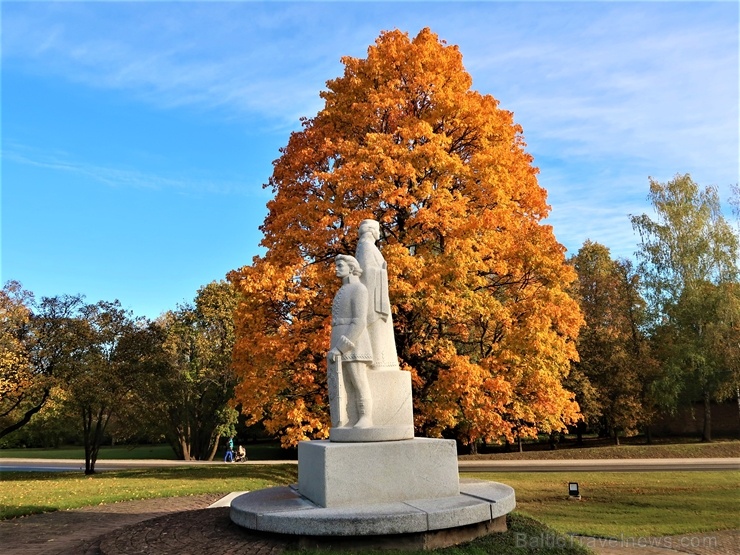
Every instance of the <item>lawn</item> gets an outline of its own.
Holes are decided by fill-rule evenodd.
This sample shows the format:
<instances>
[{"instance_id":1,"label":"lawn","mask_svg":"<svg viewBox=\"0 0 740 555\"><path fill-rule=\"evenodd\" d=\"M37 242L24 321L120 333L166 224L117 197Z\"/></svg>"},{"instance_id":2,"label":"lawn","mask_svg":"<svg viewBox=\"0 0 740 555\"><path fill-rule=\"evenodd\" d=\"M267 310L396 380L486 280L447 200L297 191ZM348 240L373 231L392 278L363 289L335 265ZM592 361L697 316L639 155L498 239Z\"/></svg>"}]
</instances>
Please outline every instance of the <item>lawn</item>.
<instances>
[{"instance_id":1,"label":"lawn","mask_svg":"<svg viewBox=\"0 0 740 555\"><path fill-rule=\"evenodd\" d=\"M227 494L233 491L248 491L295 482L298 468L294 465L237 465L233 464L202 467L176 467L106 471L89 477L79 472L0 472L0 519L36 513L62 510L118 501L215 493Z\"/></svg>"},{"instance_id":2,"label":"lawn","mask_svg":"<svg viewBox=\"0 0 740 555\"><path fill-rule=\"evenodd\" d=\"M740 471L672 472L629 473L621 472L538 473L476 473L463 476L503 482L513 487L516 492L518 512L536 518L562 533L604 537L630 537L663 536L740 528ZM568 481L578 481L582 501L568 500Z\"/></svg>"},{"instance_id":3,"label":"lawn","mask_svg":"<svg viewBox=\"0 0 740 555\"><path fill-rule=\"evenodd\" d=\"M201 467L180 467L109 471L92 476L85 476L77 472L3 472L0 490L0 518L11 518L17 516L127 500L212 493L228 493L233 491L252 490L296 482L298 469L294 464L284 465L225 465ZM505 533L481 537L469 543L436 551L439 555L528 555L532 553L532 546L536 544L538 555L590 555L589 550L538 521L524 515L513 514L508 517L509 530ZM415 555L410 552L402 552L406 555ZM383 552L392 555L395 551Z\"/></svg>"},{"instance_id":4,"label":"lawn","mask_svg":"<svg viewBox=\"0 0 740 555\"><path fill-rule=\"evenodd\" d=\"M117 446L102 446L97 460L140 459L153 459L176 460L174 452L168 445L121 445ZM0 458L54 459L85 460L84 447L76 446L64 446L57 448L22 448L0 449Z\"/></svg>"},{"instance_id":5,"label":"lawn","mask_svg":"<svg viewBox=\"0 0 740 555\"><path fill-rule=\"evenodd\" d=\"M637 473L601 472L557 473L489 473L465 474L464 478L474 477L507 483L516 490L518 512L541 521L560 532L605 537L660 536L738 528L740 471L714 471L710 472L659 472ZM66 509L125 500L250 490L296 482L297 466L289 465L225 465L155 468L105 472L92 476L85 476L78 472L3 472L0 487L0 519L34 513ZM579 482L583 499L575 502L567 499L567 483L574 479Z\"/></svg>"},{"instance_id":6,"label":"lawn","mask_svg":"<svg viewBox=\"0 0 740 555\"><path fill-rule=\"evenodd\" d=\"M546 450L546 445L527 446L524 452L499 453L461 456L461 460L544 460L577 459L637 459L660 458L717 458L740 457L740 440L722 440L709 443L697 441L688 441L673 443L638 444L606 445L599 442L587 441L586 445L597 445L589 447L578 447L573 443L563 444L556 450Z\"/></svg>"},{"instance_id":7,"label":"lawn","mask_svg":"<svg viewBox=\"0 0 740 555\"><path fill-rule=\"evenodd\" d=\"M97 460L146 459L176 460L173 450L166 444L159 445L128 445L102 446ZM24 448L0 449L0 459L7 458L67 459L84 460L84 448L77 446L65 446L58 448ZM250 460L287 460L295 457L294 452L281 449L278 442L260 442L246 444L247 454ZM224 453L223 447L218 453L215 460L222 460Z\"/></svg>"}]
</instances>

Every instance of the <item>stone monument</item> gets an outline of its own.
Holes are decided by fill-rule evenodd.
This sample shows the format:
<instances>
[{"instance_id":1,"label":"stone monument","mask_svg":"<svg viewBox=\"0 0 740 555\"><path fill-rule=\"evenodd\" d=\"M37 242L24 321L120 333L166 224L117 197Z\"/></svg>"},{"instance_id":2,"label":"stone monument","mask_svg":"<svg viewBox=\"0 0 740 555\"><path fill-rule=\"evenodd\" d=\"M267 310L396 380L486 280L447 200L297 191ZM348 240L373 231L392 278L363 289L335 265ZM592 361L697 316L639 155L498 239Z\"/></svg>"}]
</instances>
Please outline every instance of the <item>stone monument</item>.
<instances>
[{"instance_id":1,"label":"stone monument","mask_svg":"<svg viewBox=\"0 0 740 555\"><path fill-rule=\"evenodd\" d=\"M232 500L230 513L232 522L250 529L294 535L305 548L332 545L385 547L435 548L462 542L490 532L506 530L505 517L515 506L514 490L508 486L492 482L459 480L455 440L414 438L410 373L399 370L389 298L387 264L375 243L379 238L379 222L365 219L360 226L356 257L341 254L335 258L336 275L343 282L333 301L331 346L326 359L332 428L328 440L305 441L298 444L298 484L246 493Z\"/></svg>"},{"instance_id":2,"label":"stone monument","mask_svg":"<svg viewBox=\"0 0 740 555\"><path fill-rule=\"evenodd\" d=\"M371 360L361 381L369 387L364 414L360 413L360 405L348 401L356 389L351 381L354 370L347 371L347 363L354 365L349 359L358 357L351 351L343 352L340 337L350 315L346 303L344 291L348 284L344 284L334 300L332 311L332 342L327 364L332 427L329 439L334 442L372 442L410 439L414 438L413 411L410 373L401 371L398 363L388 289L387 264L375 243L379 238L379 223L374 220L364 220L360 226L356 258L339 255L337 262L350 258L359 265L355 275L341 279L358 281L365 289L366 300L362 325L370 344ZM337 356L340 350L343 356Z\"/></svg>"}]
</instances>

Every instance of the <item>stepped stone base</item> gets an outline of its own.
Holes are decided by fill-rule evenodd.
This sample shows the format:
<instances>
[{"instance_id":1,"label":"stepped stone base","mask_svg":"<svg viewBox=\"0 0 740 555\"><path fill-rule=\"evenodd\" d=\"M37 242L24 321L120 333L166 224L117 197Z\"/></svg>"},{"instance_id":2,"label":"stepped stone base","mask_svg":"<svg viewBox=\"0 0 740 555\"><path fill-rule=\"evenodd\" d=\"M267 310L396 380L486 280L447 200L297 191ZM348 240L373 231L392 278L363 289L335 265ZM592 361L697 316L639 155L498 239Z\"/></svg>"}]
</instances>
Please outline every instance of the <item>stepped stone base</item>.
<instances>
[{"instance_id":1,"label":"stepped stone base","mask_svg":"<svg viewBox=\"0 0 740 555\"><path fill-rule=\"evenodd\" d=\"M252 530L297 536L302 547L405 547L417 549L431 549L459 543L498 530L506 530L505 516L515 508L514 490L508 486L494 482L459 480L455 441L414 437L408 440L366 443L340 443L328 441L314 441L298 443L299 482L295 486L270 488L240 495L231 501L230 518L235 524Z\"/></svg>"},{"instance_id":2,"label":"stepped stone base","mask_svg":"<svg viewBox=\"0 0 740 555\"><path fill-rule=\"evenodd\" d=\"M506 530L504 517L515 508L514 489L496 482L467 481L460 484L460 494L430 499L415 499L397 502L328 508L318 506L301 495L295 487L278 487L247 493L236 498L231 502L230 517L233 522L248 529L276 533L303 536L301 543L307 545L336 545L328 537L351 538L363 537L370 546L382 544L385 540L374 536L392 536L385 539L393 546L409 541L418 547L434 548L466 541L487 533Z\"/></svg>"}]
</instances>

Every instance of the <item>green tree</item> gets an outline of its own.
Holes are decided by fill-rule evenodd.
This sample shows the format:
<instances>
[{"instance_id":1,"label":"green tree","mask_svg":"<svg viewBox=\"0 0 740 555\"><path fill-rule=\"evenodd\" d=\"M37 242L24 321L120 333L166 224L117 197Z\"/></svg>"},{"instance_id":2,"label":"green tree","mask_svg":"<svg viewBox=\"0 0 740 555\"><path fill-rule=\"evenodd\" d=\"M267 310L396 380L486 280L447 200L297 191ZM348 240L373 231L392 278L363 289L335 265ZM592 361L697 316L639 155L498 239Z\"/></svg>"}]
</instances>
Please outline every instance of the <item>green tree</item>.
<instances>
[{"instance_id":1,"label":"green tree","mask_svg":"<svg viewBox=\"0 0 740 555\"><path fill-rule=\"evenodd\" d=\"M664 184L651 179L649 197L656 215L656 220L645 214L631 217L634 228L640 232L641 242L638 254L646 295L650 306L654 331L665 375L657 384L665 407L675 409L683 398L687 401L702 400L705 408L703 435L705 441L711 440L711 401L722 401L731 389L732 371L727 352L716 349L719 337L731 337L736 324L726 307L736 305L738 277L738 236L723 217L717 188L711 187L701 189L688 174L678 176Z\"/></svg>"},{"instance_id":2,"label":"green tree","mask_svg":"<svg viewBox=\"0 0 740 555\"><path fill-rule=\"evenodd\" d=\"M102 301L82 307L76 320L77 332L75 339L79 352L62 377L66 406L81 420L83 441L85 452L85 474L94 474L96 462L112 415L132 410L133 392L139 383L138 371L141 367L137 363L139 350L135 340L137 329L143 326L143 322L135 320L129 311L123 310L118 301L111 302Z\"/></svg>"},{"instance_id":3,"label":"green tree","mask_svg":"<svg viewBox=\"0 0 740 555\"><path fill-rule=\"evenodd\" d=\"M577 294L586 322L578 341L579 358L569 379L580 380L574 387L585 422L612 436L618 445L620 434L629 435L636 433L639 425L649 421L651 413L648 395L655 367L649 353L647 339L643 333L646 305L638 290L638 278L633 272L631 263L626 260L613 260L607 247L587 240L571 261L578 273Z\"/></svg>"},{"instance_id":4,"label":"green tree","mask_svg":"<svg viewBox=\"0 0 740 555\"><path fill-rule=\"evenodd\" d=\"M398 30L382 33L363 59L343 57L344 75L327 82L323 108L291 136L275 165L268 185L275 195L263 225L265 256L228 275L245 298L237 313L235 364L243 380L236 397L252 422L264 421L269 432L281 434L284 445L293 445L302 439L327 437L329 424L325 369L331 323L331 302L337 286L331 263L336 254L355 252L359 222L369 217L381 222L381 247L388 265L391 300L400 367L412 373L416 430L426 435L454 434L464 444L560 430L577 417L577 406L562 384L576 355L574 341L582 321L580 311L566 291L575 276L549 226L540 223L550 211L519 127L493 97L471 90L472 79L463 66L460 50L443 42L427 28L412 39Z\"/></svg>"},{"instance_id":5,"label":"green tree","mask_svg":"<svg viewBox=\"0 0 740 555\"><path fill-rule=\"evenodd\" d=\"M160 338L159 376L142 395L146 396L151 415L160 423L160 429L178 457L187 460L212 460L216 454L220 438L225 435L233 435L238 413L229 403L232 399L237 381L232 366L232 354L234 342L233 314L237 303L237 296L232 286L225 282L213 282L199 289L193 305L180 306L177 310L165 313L157 322Z\"/></svg>"}]
</instances>

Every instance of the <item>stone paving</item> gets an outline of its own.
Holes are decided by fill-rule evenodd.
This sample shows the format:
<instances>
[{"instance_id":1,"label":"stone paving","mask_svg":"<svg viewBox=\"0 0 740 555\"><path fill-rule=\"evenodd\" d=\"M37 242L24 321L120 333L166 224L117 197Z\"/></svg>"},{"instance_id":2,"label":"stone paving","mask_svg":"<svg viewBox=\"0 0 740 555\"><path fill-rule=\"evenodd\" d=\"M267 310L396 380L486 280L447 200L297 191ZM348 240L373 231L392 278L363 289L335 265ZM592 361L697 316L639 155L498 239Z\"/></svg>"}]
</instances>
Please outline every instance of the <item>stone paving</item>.
<instances>
[{"instance_id":1,"label":"stone paving","mask_svg":"<svg viewBox=\"0 0 740 555\"><path fill-rule=\"evenodd\" d=\"M740 555L740 530L690 534L675 536L639 538L630 537L613 539L604 538L578 537L578 541L594 551L599 555L665 555L678 554L701 555Z\"/></svg>"},{"instance_id":2,"label":"stone paving","mask_svg":"<svg viewBox=\"0 0 740 555\"><path fill-rule=\"evenodd\" d=\"M257 555L277 555L294 546L281 537L251 532L231 523L227 507L207 508L222 496L210 494L197 496L133 501L29 516L0 522L0 551L5 555ZM660 538L626 538L614 540L594 538L577 538L600 555L740 555L740 530Z\"/></svg>"}]
</instances>

